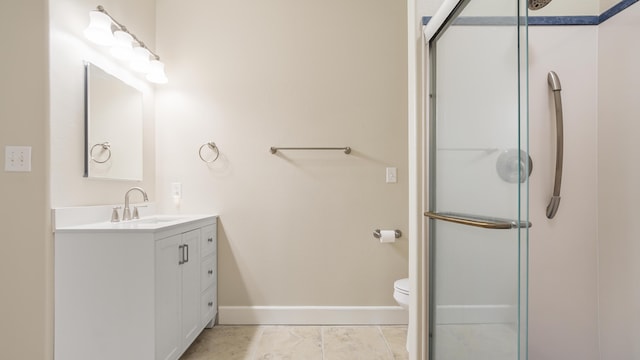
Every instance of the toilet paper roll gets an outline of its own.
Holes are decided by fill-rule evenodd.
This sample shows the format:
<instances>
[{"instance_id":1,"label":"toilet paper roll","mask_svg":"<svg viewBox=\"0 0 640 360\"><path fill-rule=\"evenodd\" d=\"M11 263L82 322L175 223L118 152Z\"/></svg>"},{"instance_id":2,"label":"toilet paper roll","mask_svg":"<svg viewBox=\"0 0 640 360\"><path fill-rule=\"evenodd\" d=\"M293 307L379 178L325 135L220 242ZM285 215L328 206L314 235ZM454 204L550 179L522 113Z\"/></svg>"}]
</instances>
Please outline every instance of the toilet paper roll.
<instances>
[{"instance_id":1,"label":"toilet paper roll","mask_svg":"<svg viewBox=\"0 0 640 360\"><path fill-rule=\"evenodd\" d=\"M395 234L395 230L381 230L380 243L394 243L396 240Z\"/></svg>"}]
</instances>

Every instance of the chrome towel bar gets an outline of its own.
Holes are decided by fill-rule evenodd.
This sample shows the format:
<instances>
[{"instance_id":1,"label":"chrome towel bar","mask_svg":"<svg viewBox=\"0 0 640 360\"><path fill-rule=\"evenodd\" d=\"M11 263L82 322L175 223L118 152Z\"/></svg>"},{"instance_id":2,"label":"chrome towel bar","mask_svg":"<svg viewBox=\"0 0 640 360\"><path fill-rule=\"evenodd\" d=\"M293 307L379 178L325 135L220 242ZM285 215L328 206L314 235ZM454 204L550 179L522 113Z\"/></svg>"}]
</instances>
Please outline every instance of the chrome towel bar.
<instances>
[{"instance_id":1,"label":"chrome towel bar","mask_svg":"<svg viewBox=\"0 0 640 360\"><path fill-rule=\"evenodd\" d=\"M271 147L270 150L272 154L276 154L278 150L340 150L344 151L345 154L350 154L351 152L351 148L349 147Z\"/></svg>"},{"instance_id":2,"label":"chrome towel bar","mask_svg":"<svg viewBox=\"0 0 640 360\"><path fill-rule=\"evenodd\" d=\"M438 213L429 211L424 213L425 216L431 219L451 222L459 224L490 229L505 229L528 228L532 227L532 223L527 221L520 222L516 220L474 215L449 212Z\"/></svg>"}]
</instances>

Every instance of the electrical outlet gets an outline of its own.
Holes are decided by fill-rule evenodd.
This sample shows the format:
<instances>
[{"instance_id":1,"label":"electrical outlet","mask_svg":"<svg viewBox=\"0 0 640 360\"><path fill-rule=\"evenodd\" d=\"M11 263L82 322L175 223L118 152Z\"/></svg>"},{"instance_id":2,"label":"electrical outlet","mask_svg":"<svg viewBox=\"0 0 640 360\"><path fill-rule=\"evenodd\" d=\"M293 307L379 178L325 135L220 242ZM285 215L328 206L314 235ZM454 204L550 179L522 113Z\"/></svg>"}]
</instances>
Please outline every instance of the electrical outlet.
<instances>
[{"instance_id":1,"label":"electrical outlet","mask_svg":"<svg viewBox=\"0 0 640 360\"><path fill-rule=\"evenodd\" d=\"M182 192L182 187L181 183L172 183L171 186L171 193L173 198L177 200L178 200L181 198Z\"/></svg>"},{"instance_id":2,"label":"electrical outlet","mask_svg":"<svg viewBox=\"0 0 640 360\"><path fill-rule=\"evenodd\" d=\"M31 172L31 146L5 146L5 171L10 172Z\"/></svg>"},{"instance_id":3,"label":"electrical outlet","mask_svg":"<svg viewBox=\"0 0 640 360\"><path fill-rule=\"evenodd\" d=\"M395 167L387 167L386 170L386 183L397 183L397 168Z\"/></svg>"}]
</instances>

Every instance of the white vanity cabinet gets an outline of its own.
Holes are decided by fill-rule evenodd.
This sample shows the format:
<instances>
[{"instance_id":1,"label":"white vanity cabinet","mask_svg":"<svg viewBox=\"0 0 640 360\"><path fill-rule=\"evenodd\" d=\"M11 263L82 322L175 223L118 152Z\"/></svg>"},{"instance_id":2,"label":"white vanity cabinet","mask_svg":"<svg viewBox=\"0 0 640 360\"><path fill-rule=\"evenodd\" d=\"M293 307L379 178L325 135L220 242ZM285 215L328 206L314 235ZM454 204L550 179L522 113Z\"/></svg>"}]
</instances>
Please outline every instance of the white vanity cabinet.
<instances>
[{"instance_id":1,"label":"white vanity cabinet","mask_svg":"<svg viewBox=\"0 0 640 360\"><path fill-rule=\"evenodd\" d=\"M201 309L200 314L200 326L213 327L213 320L217 312L217 239L216 235L217 229L217 224L202 227L201 248L200 291L200 305Z\"/></svg>"},{"instance_id":2,"label":"white vanity cabinet","mask_svg":"<svg viewBox=\"0 0 640 360\"><path fill-rule=\"evenodd\" d=\"M109 229L93 229L89 226L71 227L67 229L57 229L55 237L55 360L93 359L177 360L206 326L212 326L217 313L216 288L216 216L201 216L188 221L147 226L132 224L114 225Z\"/></svg>"}]
</instances>

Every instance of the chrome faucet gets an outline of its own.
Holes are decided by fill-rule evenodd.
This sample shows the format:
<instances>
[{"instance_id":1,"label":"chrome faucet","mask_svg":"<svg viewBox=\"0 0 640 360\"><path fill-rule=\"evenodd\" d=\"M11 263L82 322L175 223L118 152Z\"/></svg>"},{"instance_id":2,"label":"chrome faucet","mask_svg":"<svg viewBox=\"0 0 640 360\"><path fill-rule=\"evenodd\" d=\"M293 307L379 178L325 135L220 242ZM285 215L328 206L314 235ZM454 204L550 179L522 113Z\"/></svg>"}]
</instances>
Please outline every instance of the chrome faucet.
<instances>
[{"instance_id":1,"label":"chrome faucet","mask_svg":"<svg viewBox=\"0 0 640 360\"><path fill-rule=\"evenodd\" d=\"M123 214L122 219L123 221L132 220L129 205L129 193L134 190L136 190L142 193L144 202L148 201L148 197L147 194L142 188L138 187L131 187L125 194L125 201Z\"/></svg>"}]
</instances>

